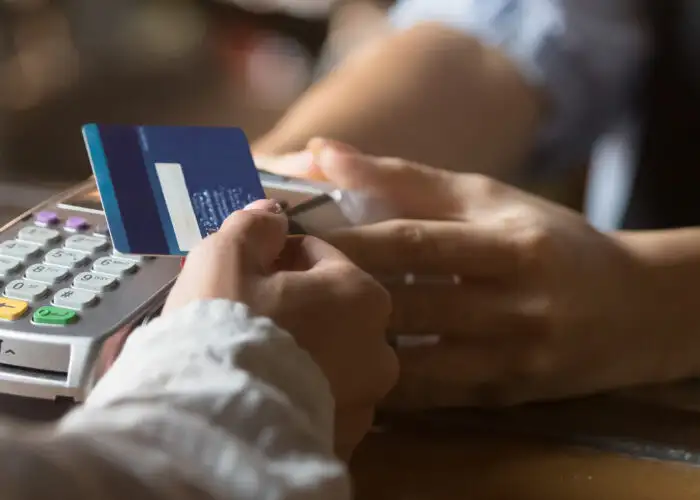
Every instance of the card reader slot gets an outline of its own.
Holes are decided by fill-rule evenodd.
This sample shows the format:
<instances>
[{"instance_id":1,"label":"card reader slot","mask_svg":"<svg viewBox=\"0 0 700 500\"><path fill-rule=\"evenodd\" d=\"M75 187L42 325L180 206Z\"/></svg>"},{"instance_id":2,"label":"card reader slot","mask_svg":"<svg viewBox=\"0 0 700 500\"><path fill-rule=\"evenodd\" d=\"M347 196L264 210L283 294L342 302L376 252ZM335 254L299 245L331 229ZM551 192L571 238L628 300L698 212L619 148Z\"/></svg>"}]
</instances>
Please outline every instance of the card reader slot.
<instances>
[{"instance_id":1,"label":"card reader slot","mask_svg":"<svg viewBox=\"0 0 700 500\"><path fill-rule=\"evenodd\" d=\"M57 383L66 383L68 378L68 372L63 372L28 368L24 367L20 367L4 363L0 363L0 377L3 374L8 374L16 377L29 378L54 382Z\"/></svg>"}]
</instances>

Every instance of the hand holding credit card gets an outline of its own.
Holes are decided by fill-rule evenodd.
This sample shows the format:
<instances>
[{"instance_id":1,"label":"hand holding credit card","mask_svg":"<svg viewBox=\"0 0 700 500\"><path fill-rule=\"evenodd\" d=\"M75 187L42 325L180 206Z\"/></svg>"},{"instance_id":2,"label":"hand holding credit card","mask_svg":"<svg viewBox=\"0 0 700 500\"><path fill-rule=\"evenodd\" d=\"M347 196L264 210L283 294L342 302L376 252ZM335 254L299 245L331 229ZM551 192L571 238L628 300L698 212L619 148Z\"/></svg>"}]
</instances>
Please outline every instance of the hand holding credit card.
<instances>
[{"instance_id":1,"label":"hand holding credit card","mask_svg":"<svg viewBox=\"0 0 700 500\"><path fill-rule=\"evenodd\" d=\"M290 201L289 214L296 226L312 234L347 225L377 221L384 218L385 211L376 209L376 203L369 203L362 193L343 191L325 183L288 178L257 170L245 134L239 128L208 127L100 125L88 124L83 127L83 134L115 249L128 254L183 256L208 234L217 231L228 215L256 200L271 196L281 202Z\"/></svg>"}]
</instances>

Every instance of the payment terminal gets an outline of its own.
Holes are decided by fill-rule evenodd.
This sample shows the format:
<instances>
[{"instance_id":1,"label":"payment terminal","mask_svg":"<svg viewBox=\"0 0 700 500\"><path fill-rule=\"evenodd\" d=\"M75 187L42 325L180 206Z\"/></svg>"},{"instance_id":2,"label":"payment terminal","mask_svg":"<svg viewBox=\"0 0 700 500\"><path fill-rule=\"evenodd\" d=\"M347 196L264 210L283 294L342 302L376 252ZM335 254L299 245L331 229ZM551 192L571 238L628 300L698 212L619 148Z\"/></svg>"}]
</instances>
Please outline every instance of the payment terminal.
<instances>
[{"instance_id":1,"label":"payment terminal","mask_svg":"<svg viewBox=\"0 0 700 500\"><path fill-rule=\"evenodd\" d=\"M125 255L113 250L101 203L94 181L90 180L47 201L6 224L0 231L0 394L43 399L65 399L80 403L118 355L124 342L133 328L157 315L180 268L180 258ZM347 224L346 211L339 207L349 204L325 187L261 172L261 179L267 196L282 202L290 212L296 210L295 224L298 231L310 232Z\"/></svg>"},{"instance_id":2,"label":"payment terminal","mask_svg":"<svg viewBox=\"0 0 700 500\"><path fill-rule=\"evenodd\" d=\"M105 351L112 336L133 326L159 307L179 269L179 260L169 258L152 258L118 254L112 248L100 200L92 180L46 202L5 225L0 232L0 393L26 397L47 399L64 398L81 401L99 376L100 363L108 363Z\"/></svg>"}]
</instances>

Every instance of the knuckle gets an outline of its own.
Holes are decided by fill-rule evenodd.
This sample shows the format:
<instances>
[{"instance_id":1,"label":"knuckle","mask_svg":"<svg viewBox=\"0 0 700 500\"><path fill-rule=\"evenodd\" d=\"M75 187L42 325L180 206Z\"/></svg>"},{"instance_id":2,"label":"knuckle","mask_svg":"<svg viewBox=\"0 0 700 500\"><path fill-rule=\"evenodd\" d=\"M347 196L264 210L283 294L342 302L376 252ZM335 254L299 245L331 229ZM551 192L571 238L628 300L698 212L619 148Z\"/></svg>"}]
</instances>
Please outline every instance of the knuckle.
<instances>
[{"instance_id":1,"label":"knuckle","mask_svg":"<svg viewBox=\"0 0 700 500\"><path fill-rule=\"evenodd\" d=\"M514 231L511 242L518 257L518 262L519 268L526 271L537 272L547 269L545 265L552 257L554 252L556 241L551 231L547 228L539 224L533 223Z\"/></svg>"},{"instance_id":2,"label":"knuckle","mask_svg":"<svg viewBox=\"0 0 700 500\"><path fill-rule=\"evenodd\" d=\"M392 304L390 295L383 286L370 275L356 266L350 263L341 264L336 282L340 289L340 294L346 297L357 304L358 307L362 307L368 317L375 318L379 318L387 323L392 309Z\"/></svg>"},{"instance_id":3,"label":"knuckle","mask_svg":"<svg viewBox=\"0 0 700 500\"><path fill-rule=\"evenodd\" d=\"M422 227L413 221L407 220L397 220L391 222L390 231L400 241L411 244L420 244L425 240L426 236Z\"/></svg>"},{"instance_id":4,"label":"knuckle","mask_svg":"<svg viewBox=\"0 0 700 500\"><path fill-rule=\"evenodd\" d=\"M462 186L465 186L470 193L477 193L482 197L489 198L499 196L503 190L503 184L496 180L483 174L475 173L465 173L461 175Z\"/></svg>"},{"instance_id":5,"label":"knuckle","mask_svg":"<svg viewBox=\"0 0 700 500\"><path fill-rule=\"evenodd\" d=\"M364 272L358 267L350 261L342 261L334 264L332 271L328 273L328 279L331 280L330 286L334 291L343 295L356 295L357 289L363 285L364 276Z\"/></svg>"},{"instance_id":6,"label":"knuckle","mask_svg":"<svg viewBox=\"0 0 700 500\"><path fill-rule=\"evenodd\" d=\"M551 298L547 296L536 296L522 302L519 307L519 330L525 335L541 343L552 340L553 335L555 331L554 308Z\"/></svg>"},{"instance_id":7,"label":"knuckle","mask_svg":"<svg viewBox=\"0 0 700 500\"><path fill-rule=\"evenodd\" d=\"M423 256L427 257L437 250L426 230L419 221L405 220L397 220L389 222L389 232L392 236L391 240L395 242L394 254L398 259L402 255L411 259L420 258Z\"/></svg>"}]
</instances>

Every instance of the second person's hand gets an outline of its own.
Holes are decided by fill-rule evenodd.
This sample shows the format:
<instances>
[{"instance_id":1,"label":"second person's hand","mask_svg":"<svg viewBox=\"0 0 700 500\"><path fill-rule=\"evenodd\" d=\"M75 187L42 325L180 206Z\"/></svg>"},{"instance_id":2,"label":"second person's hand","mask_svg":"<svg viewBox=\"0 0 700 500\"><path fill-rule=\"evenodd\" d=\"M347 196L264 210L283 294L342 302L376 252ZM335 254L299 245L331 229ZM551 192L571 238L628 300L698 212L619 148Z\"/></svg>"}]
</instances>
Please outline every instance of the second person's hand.
<instances>
[{"instance_id":1,"label":"second person's hand","mask_svg":"<svg viewBox=\"0 0 700 500\"><path fill-rule=\"evenodd\" d=\"M658 299L644 273L644 266L615 234L602 234L590 226L580 214L481 175L452 173L400 160L365 156L344 145L315 140L295 162L291 156L271 166L279 173L318 178L322 176L342 188L362 190L382 199L401 219L339 231L324 236L359 265L376 276L400 278L386 282L394 303L391 325L392 334L415 337L441 338L437 344L411 343L398 347L402 377L389 405L400 408L427 408L448 406L506 404L592 393L617 387L669 380L686 375L684 366L664 361L673 358L674 342L659 342ZM411 285L400 279L406 274L459 279L459 286L417 281ZM315 154L314 164L307 161L310 153Z\"/></svg>"}]
</instances>

